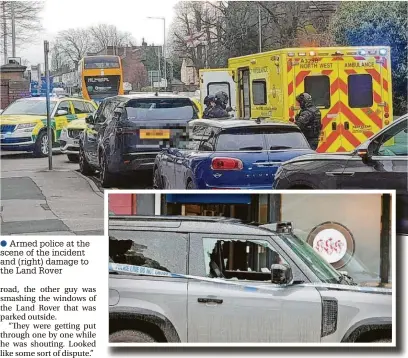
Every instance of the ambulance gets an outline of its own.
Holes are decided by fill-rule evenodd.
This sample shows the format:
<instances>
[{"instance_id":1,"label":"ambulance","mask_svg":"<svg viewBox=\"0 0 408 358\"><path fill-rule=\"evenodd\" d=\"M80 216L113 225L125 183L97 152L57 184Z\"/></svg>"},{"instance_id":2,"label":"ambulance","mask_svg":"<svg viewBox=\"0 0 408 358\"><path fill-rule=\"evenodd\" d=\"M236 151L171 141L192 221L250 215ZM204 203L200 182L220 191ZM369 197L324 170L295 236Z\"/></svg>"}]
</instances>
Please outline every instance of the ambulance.
<instances>
[{"instance_id":1,"label":"ambulance","mask_svg":"<svg viewBox=\"0 0 408 358\"><path fill-rule=\"evenodd\" d=\"M300 109L296 99L297 95L307 91L312 97L314 104L321 110L323 127L317 152L343 152L352 150L392 121L392 93L390 51L390 47L365 47L288 48L228 59L228 68L200 70L200 91L202 105L206 95L222 91L228 94L230 101L229 105L233 108L235 118L268 118L279 119L293 122Z\"/></svg>"}]
</instances>

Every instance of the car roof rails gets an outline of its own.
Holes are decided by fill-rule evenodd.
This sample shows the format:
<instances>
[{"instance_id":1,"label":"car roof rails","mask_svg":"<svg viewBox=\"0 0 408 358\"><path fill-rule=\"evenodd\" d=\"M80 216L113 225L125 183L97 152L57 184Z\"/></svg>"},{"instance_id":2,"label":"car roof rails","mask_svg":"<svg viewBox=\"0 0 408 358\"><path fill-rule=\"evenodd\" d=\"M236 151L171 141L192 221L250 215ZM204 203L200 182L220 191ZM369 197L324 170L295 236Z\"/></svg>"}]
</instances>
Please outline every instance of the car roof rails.
<instances>
[{"instance_id":1,"label":"car roof rails","mask_svg":"<svg viewBox=\"0 0 408 358\"><path fill-rule=\"evenodd\" d=\"M117 216L110 214L109 219L121 221L164 221L187 221L194 222L192 221L218 222L242 223L242 220L238 219L221 216L183 216L179 215L171 216L160 216L128 215L123 215Z\"/></svg>"}]
</instances>

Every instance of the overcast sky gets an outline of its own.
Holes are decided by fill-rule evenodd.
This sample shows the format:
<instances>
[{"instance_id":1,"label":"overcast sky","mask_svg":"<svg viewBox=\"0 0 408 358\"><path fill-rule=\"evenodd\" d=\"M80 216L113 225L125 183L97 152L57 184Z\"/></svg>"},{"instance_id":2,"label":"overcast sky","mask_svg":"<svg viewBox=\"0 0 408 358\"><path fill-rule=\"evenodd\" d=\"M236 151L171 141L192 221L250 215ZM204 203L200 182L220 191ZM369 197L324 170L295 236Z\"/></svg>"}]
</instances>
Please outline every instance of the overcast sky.
<instances>
[{"instance_id":1,"label":"overcast sky","mask_svg":"<svg viewBox=\"0 0 408 358\"><path fill-rule=\"evenodd\" d=\"M174 0L67 0L45 0L45 4L44 9L41 15L41 22L44 30L29 43L17 48L16 53L17 57L21 57L28 60L30 64L44 63L43 44L44 40L52 41L59 31L71 28L87 27L101 23L111 24L117 26L119 30L130 32L135 39L137 46L141 44L143 37L148 44L154 43L159 44L163 44L163 21L147 19L148 16L165 17L167 31L174 16L174 6L178 1Z\"/></svg>"}]
</instances>

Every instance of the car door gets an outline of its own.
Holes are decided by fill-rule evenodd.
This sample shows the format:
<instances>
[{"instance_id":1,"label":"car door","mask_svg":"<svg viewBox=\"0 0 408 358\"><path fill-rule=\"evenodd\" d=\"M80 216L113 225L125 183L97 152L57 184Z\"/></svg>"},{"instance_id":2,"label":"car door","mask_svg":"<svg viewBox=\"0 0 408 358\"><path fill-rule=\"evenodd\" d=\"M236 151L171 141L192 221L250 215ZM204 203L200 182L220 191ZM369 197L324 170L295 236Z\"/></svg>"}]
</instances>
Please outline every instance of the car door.
<instances>
[{"instance_id":1,"label":"car door","mask_svg":"<svg viewBox=\"0 0 408 358\"><path fill-rule=\"evenodd\" d=\"M98 109L94 115L94 123L87 125L86 133L84 143L84 149L85 155L89 163L90 163L94 166L99 166L98 153L98 130L101 123L105 121L105 108L107 101L103 101L100 105Z\"/></svg>"},{"instance_id":2,"label":"car door","mask_svg":"<svg viewBox=\"0 0 408 358\"><path fill-rule=\"evenodd\" d=\"M67 127L68 123L75 119L76 119L76 115L74 113L72 109L71 102L66 100L64 100L59 103L57 108L56 108L54 116L55 126L56 136L55 140L58 141L60 136L61 130L66 127ZM63 110L67 112L67 114L65 115L58 115L58 111L61 111L59 110Z\"/></svg>"},{"instance_id":3,"label":"car door","mask_svg":"<svg viewBox=\"0 0 408 358\"><path fill-rule=\"evenodd\" d=\"M372 139L367 148L368 154L368 160L362 159L359 155L355 155L349 160L345 169L342 174L340 188L345 189L394 189L398 191L407 192L408 188L407 178L408 166L408 139L407 127L408 119L396 123Z\"/></svg>"},{"instance_id":4,"label":"car door","mask_svg":"<svg viewBox=\"0 0 408 358\"><path fill-rule=\"evenodd\" d=\"M190 235L190 258L194 256L194 261L190 259L190 275L202 276L202 280L188 280L188 342L226 342L230 343L237 342L319 342L321 329L321 297L315 288L293 284L289 285L273 285L270 280L270 265L277 263L293 264L279 249L275 249L271 241L266 237L223 234L212 234L199 233ZM222 274L226 277L217 280L210 278Z\"/></svg>"},{"instance_id":5,"label":"car door","mask_svg":"<svg viewBox=\"0 0 408 358\"><path fill-rule=\"evenodd\" d=\"M186 189L187 183L187 178L195 179L191 166L190 158L197 157L197 162L199 159L200 147L200 143L202 143L204 134L207 129L206 126L198 124L188 128L188 142L186 143L180 142L179 148L175 148L169 155L167 160L173 168L173 177L172 186L173 188L182 190ZM171 172L171 168L169 165L169 169Z\"/></svg>"}]
</instances>

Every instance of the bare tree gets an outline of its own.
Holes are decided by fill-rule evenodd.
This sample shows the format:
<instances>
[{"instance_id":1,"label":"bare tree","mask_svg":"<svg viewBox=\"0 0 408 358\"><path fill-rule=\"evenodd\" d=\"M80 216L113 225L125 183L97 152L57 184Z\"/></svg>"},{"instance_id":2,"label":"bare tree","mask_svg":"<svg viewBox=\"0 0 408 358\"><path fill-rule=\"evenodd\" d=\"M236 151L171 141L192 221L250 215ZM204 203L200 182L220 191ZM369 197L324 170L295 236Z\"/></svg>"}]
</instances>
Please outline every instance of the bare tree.
<instances>
[{"instance_id":1,"label":"bare tree","mask_svg":"<svg viewBox=\"0 0 408 358\"><path fill-rule=\"evenodd\" d=\"M24 43L42 29L40 18L40 14L44 6L44 1L2 1L0 8L0 34L2 39L1 44L1 53L7 53L12 42L12 12L14 13L15 31L15 38L16 46L22 47Z\"/></svg>"},{"instance_id":2,"label":"bare tree","mask_svg":"<svg viewBox=\"0 0 408 358\"><path fill-rule=\"evenodd\" d=\"M93 46L96 50L96 52L100 51L104 49L108 46L113 46L115 49L119 47L125 46L131 42L131 34L127 32L123 32L119 30L116 26L112 25L104 24L99 24L99 25L91 27L89 29L93 42Z\"/></svg>"},{"instance_id":3,"label":"bare tree","mask_svg":"<svg viewBox=\"0 0 408 358\"><path fill-rule=\"evenodd\" d=\"M79 61L89 52L94 50L93 40L90 32L86 29L70 29L59 32L52 50L53 65L66 65L72 68L77 68Z\"/></svg>"}]
</instances>

